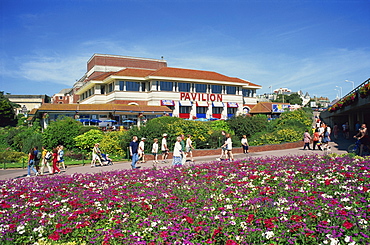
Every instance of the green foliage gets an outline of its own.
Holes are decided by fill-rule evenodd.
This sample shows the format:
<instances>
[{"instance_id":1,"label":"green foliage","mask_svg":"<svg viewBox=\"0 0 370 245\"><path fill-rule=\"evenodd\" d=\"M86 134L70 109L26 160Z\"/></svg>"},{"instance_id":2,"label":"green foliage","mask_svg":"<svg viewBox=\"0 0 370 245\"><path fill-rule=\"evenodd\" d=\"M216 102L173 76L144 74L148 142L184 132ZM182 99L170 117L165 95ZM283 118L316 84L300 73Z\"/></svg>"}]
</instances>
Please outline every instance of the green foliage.
<instances>
[{"instance_id":1,"label":"green foliage","mask_svg":"<svg viewBox=\"0 0 370 245\"><path fill-rule=\"evenodd\" d=\"M21 151L25 153L28 153L31 147L37 146L40 148L42 144L42 135L40 126L36 123L32 127L24 126L20 126L9 128L5 131L3 133L3 139L4 145L6 145L17 151Z\"/></svg>"},{"instance_id":2,"label":"green foliage","mask_svg":"<svg viewBox=\"0 0 370 245\"><path fill-rule=\"evenodd\" d=\"M18 162L27 161L28 157L28 154L21 152L19 152L11 150L5 149L7 150L1 151L0 150L1 159L0 157L0 162L4 162L8 163L13 162Z\"/></svg>"},{"instance_id":3,"label":"green foliage","mask_svg":"<svg viewBox=\"0 0 370 245\"><path fill-rule=\"evenodd\" d=\"M79 135L82 129L83 125L79 122L69 117L65 117L50 123L44 131L43 136L43 144L49 148L53 148L59 145L63 145L66 149L71 149L75 147L75 143L74 138Z\"/></svg>"},{"instance_id":4,"label":"green foliage","mask_svg":"<svg viewBox=\"0 0 370 245\"><path fill-rule=\"evenodd\" d=\"M87 150L88 151L92 149L96 143L100 143L104 137L103 132L99 130L95 129L93 129L81 135L77 136L74 138L75 142L75 146L83 150Z\"/></svg>"},{"instance_id":5,"label":"green foliage","mask_svg":"<svg viewBox=\"0 0 370 245\"><path fill-rule=\"evenodd\" d=\"M227 121L230 127L230 129L234 131L236 137L241 138L244 134L248 137L266 129L268 125L267 116L263 115L249 116L244 116L240 116L234 117Z\"/></svg>"},{"instance_id":6,"label":"green foliage","mask_svg":"<svg viewBox=\"0 0 370 245\"><path fill-rule=\"evenodd\" d=\"M234 134L231 129L227 121L223 120L215 120L217 121L213 121L209 122L209 124L212 130L215 131L219 131L221 132L223 130L226 132Z\"/></svg>"},{"instance_id":7,"label":"green foliage","mask_svg":"<svg viewBox=\"0 0 370 245\"><path fill-rule=\"evenodd\" d=\"M280 118L276 119L269 123L265 130L257 134L252 135L252 136L249 140L250 145L276 144L284 142L293 142L298 141L302 139L303 132L311 126L312 122L312 112L310 111L300 109L293 111L288 111L281 114Z\"/></svg>"},{"instance_id":8,"label":"green foliage","mask_svg":"<svg viewBox=\"0 0 370 245\"><path fill-rule=\"evenodd\" d=\"M121 141L126 133L125 131L114 131L112 132L107 132L105 133L103 138L100 143L100 148L102 152L108 154L122 157L124 158L126 154L126 150L122 148L122 143Z\"/></svg>"},{"instance_id":9,"label":"green foliage","mask_svg":"<svg viewBox=\"0 0 370 245\"><path fill-rule=\"evenodd\" d=\"M3 94L3 92L0 92L0 127L13 126L11 127L16 126L17 120L15 116L14 107L14 103L10 102L8 98L6 98Z\"/></svg>"}]
</instances>

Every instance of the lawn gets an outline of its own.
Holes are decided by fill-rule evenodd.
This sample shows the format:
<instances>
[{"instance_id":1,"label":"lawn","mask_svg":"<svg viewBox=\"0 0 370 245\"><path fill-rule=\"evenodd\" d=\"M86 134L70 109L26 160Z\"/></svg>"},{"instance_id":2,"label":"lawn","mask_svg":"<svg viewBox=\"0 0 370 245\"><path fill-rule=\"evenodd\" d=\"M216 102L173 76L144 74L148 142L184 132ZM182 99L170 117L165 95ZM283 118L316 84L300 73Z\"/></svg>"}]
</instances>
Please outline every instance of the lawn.
<instances>
[{"instance_id":1,"label":"lawn","mask_svg":"<svg viewBox=\"0 0 370 245\"><path fill-rule=\"evenodd\" d=\"M348 156L317 156L308 155L265 158L249 158L232 162L215 162L187 167L158 169L128 170L86 174L61 175L0 181L1 190L0 207L0 244L7 244L260 244L369 244L370 228L370 159L359 158L355 159Z\"/></svg>"}]
</instances>

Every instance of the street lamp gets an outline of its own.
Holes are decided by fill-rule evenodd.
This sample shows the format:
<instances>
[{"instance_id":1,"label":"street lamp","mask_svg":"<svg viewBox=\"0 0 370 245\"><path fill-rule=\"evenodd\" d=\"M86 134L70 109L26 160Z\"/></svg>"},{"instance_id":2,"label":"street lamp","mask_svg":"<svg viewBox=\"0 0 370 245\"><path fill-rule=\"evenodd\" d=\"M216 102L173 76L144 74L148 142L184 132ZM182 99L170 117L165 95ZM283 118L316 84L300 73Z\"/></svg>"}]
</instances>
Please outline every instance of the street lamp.
<instances>
[{"instance_id":1,"label":"street lamp","mask_svg":"<svg viewBox=\"0 0 370 245\"><path fill-rule=\"evenodd\" d=\"M335 86L341 89L340 90L340 99L342 96L342 87L338 86Z\"/></svg>"},{"instance_id":2,"label":"street lamp","mask_svg":"<svg viewBox=\"0 0 370 245\"><path fill-rule=\"evenodd\" d=\"M349 82L352 83L352 90L354 90L354 82L353 81L345 80L345 82Z\"/></svg>"}]
</instances>

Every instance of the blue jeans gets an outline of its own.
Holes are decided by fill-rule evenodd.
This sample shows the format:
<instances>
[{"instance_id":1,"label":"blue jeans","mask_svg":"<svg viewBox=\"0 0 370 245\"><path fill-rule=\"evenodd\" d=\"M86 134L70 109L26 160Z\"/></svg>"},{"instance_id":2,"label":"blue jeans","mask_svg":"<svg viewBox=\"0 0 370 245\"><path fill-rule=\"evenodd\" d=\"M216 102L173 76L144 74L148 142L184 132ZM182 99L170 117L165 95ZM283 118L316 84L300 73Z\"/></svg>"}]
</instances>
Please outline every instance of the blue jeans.
<instances>
[{"instance_id":1,"label":"blue jeans","mask_svg":"<svg viewBox=\"0 0 370 245\"><path fill-rule=\"evenodd\" d=\"M132 158L132 165L131 163L132 169L134 169L136 168L136 163L138 160L138 153L133 153Z\"/></svg>"},{"instance_id":2,"label":"blue jeans","mask_svg":"<svg viewBox=\"0 0 370 245\"><path fill-rule=\"evenodd\" d=\"M32 174L31 173L31 169L36 175L37 173L37 172L34 166L34 160L30 160L28 164L28 175Z\"/></svg>"}]
</instances>

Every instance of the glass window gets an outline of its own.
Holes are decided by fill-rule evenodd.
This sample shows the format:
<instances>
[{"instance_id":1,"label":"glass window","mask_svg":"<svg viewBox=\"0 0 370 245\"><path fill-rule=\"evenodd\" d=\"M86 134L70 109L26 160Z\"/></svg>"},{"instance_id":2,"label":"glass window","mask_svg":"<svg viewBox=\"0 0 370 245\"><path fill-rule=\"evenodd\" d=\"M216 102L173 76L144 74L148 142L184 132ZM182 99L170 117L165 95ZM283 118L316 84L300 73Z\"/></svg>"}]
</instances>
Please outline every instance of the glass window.
<instances>
[{"instance_id":1,"label":"glass window","mask_svg":"<svg viewBox=\"0 0 370 245\"><path fill-rule=\"evenodd\" d=\"M114 89L114 85L113 87L114 83L110 83L108 86L108 93L113 91Z\"/></svg>"},{"instance_id":2,"label":"glass window","mask_svg":"<svg viewBox=\"0 0 370 245\"><path fill-rule=\"evenodd\" d=\"M195 89L196 91L194 92L201 93L206 93L207 91L207 85L205 84L195 84Z\"/></svg>"},{"instance_id":3,"label":"glass window","mask_svg":"<svg viewBox=\"0 0 370 245\"><path fill-rule=\"evenodd\" d=\"M105 85L101 85L100 94L105 94Z\"/></svg>"},{"instance_id":4,"label":"glass window","mask_svg":"<svg viewBox=\"0 0 370 245\"><path fill-rule=\"evenodd\" d=\"M212 113L215 114L222 114L223 107L212 107Z\"/></svg>"},{"instance_id":5,"label":"glass window","mask_svg":"<svg viewBox=\"0 0 370 245\"><path fill-rule=\"evenodd\" d=\"M143 82L141 84L141 91L144 92L146 91L146 84L147 83Z\"/></svg>"},{"instance_id":6,"label":"glass window","mask_svg":"<svg viewBox=\"0 0 370 245\"><path fill-rule=\"evenodd\" d=\"M234 86L226 86L226 94L236 94L236 87Z\"/></svg>"},{"instance_id":7,"label":"glass window","mask_svg":"<svg viewBox=\"0 0 370 245\"><path fill-rule=\"evenodd\" d=\"M190 92L190 83L178 83L178 88L179 92Z\"/></svg>"},{"instance_id":8,"label":"glass window","mask_svg":"<svg viewBox=\"0 0 370 245\"><path fill-rule=\"evenodd\" d=\"M163 91L173 91L173 82L168 82L160 81L160 90Z\"/></svg>"},{"instance_id":9,"label":"glass window","mask_svg":"<svg viewBox=\"0 0 370 245\"><path fill-rule=\"evenodd\" d=\"M206 114L207 112L208 107L197 107L196 109L196 113L199 114Z\"/></svg>"},{"instance_id":10,"label":"glass window","mask_svg":"<svg viewBox=\"0 0 370 245\"><path fill-rule=\"evenodd\" d=\"M119 89L120 91L124 91L124 81L119 81Z\"/></svg>"},{"instance_id":11,"label":"glass window","mask_svg":"<svg viewBox=\"0 0 370 245\"><path fill-rule=\"evenodd\" d=\"M222 92L222 86L220 85L211 85L211 93L217 94L221 94Z\"/></svg>"},{"instance_id":12,"label":"glass window","mask_svg":"<svg viewBox=\"0 0 370 245\"><path fill-rule=\"evenodd\" d=\"M235 114L237 109L238 108L233 107L229 107L228 109L227 107L227 114Z\"/></svg>"},{"instance_id":13,"label":"glass window","mask_svg":"<svg viewBox=\"0 0 370 245\"><path fill-rule=\"evenodd\" d=\"M189 106L180 106L179 109L179 113L190 113L191 107Z\"/></svg>"},{"instance_id":14,"label":"glass window","mask_svg":"<svg viewBox=\"0 0 370 245\"><path fill-rule=\"evenodd\" d=\"M126 91L139 91L140 87L140 82L138 82L126 81Z\"/></svg>"}]
</instances>

